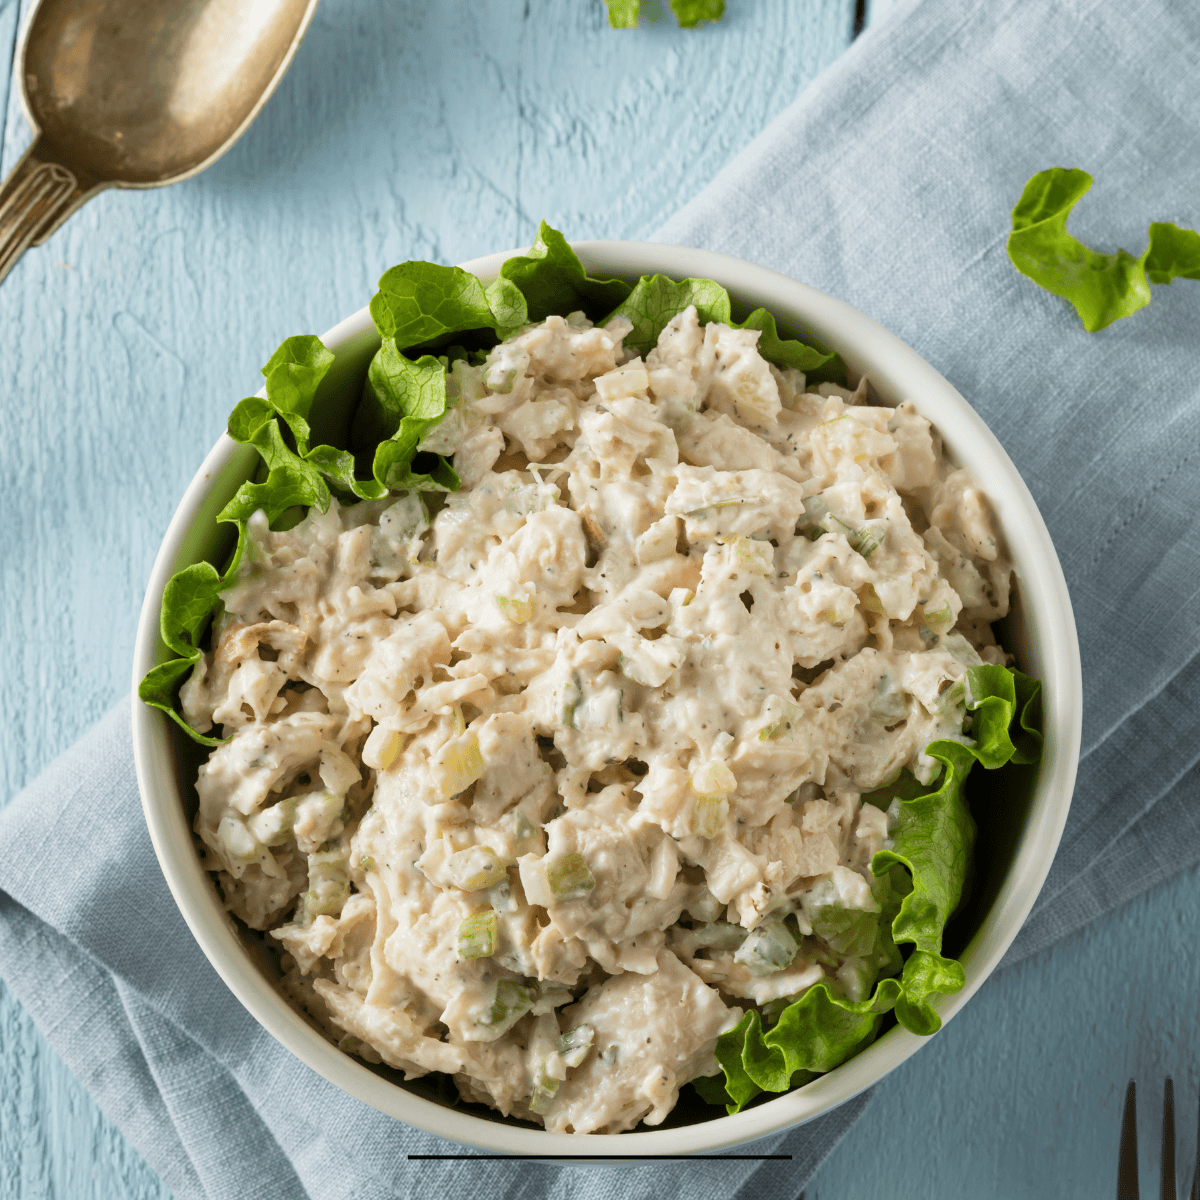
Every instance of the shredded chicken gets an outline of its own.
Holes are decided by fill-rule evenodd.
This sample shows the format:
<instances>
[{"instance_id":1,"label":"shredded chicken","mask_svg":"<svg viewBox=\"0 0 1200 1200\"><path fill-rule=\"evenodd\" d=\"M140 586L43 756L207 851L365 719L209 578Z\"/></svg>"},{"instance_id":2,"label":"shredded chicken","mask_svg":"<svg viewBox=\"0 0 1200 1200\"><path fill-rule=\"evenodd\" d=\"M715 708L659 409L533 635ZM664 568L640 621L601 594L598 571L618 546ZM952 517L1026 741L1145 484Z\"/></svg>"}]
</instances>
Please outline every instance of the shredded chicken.
<instances>
[{"instance_id":1,"label":"shredded chicken","mask_svg":"<svg viewBox=\"0 0 1200 1200\"><path fill-rule=\"evenodd\" d=\"M630 324L553 316L499 345L478 367L455 362L448 379L450 411L423 446L453 457L462 491L315 510L286 532L252 518L248 551L208 651L182 692L188 720L231 736L199 771L197 831L232 911L254 928L270 929L288 955L288 986L348 1050L416 1075L447 1072L465 1096L562 1132L615 1132L663 1120L687 1080L715 1072L714 1043L752 1005L768 1005L826 979L854 996L871 983L865 948L820 933L822 912L877 913L869 861L889 839L889 816L860 798L908 769L927 783L938 766L924 751L935 738L963 738L966 668L1003 659L988 625L1007 611L1011 571L981 491L944 456L938 435L912 405L873 406L866 395L767 364L753 332L700 322L690 307L669 323L645 362L622 347Z\"/></svg>"}]
</instances>

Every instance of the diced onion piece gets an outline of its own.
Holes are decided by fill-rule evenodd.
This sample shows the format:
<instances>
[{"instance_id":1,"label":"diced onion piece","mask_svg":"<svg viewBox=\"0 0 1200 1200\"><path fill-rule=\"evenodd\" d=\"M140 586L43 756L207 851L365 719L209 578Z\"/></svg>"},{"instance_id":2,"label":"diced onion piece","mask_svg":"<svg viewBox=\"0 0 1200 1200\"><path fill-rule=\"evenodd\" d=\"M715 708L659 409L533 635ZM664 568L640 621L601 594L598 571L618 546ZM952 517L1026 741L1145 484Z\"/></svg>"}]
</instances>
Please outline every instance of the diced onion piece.
<instances>
[{"instance_id":1,"label":"diced onion piece","mask_svg":"<svg viewBox=\"0 0 1200 1200\"><path fill-rule=\"evenodd\" d=\"M710 760L700 765L692 774L690 782L693 790L700 796L722 796L727 795L736 789L736 779L729 767L719 760Z\"/></svg>"},{"instance_id":2,"label":"diced onion piece","mask_svg":"<svg viewBox=\"0 0 1200 1200\"><path fill-rule=\"evenodd\" d=\"M507 868L488 845L475 845L450 855L445 864L445 873L455 886L465 891L477 891L493 887L507 877Z\"/></svg>"},{"instance_id":3,"label":"diced onion piece","mask_svg":"<svg viewBox=\"0 0 1200 1200\"><path fill-rule=\"evenodd\" d=\"M377 724L364 743L362 754L363 761L367 766L377 770L387 770L399 755L403 742L403 737L400 733Z\"/></svg>"},{"instance_id":4,"label":"diced onion piece","mask_svg":"<svg viewBox=\"0 0 1200 1200\"><path fill-rule=\"evenodd\" d=\"M582 855L575 851L549 858L546 863L546 876L549 887L553 895L559 900L582 897L595 887L595 881Z\"/></svg>"},{"instance_id":5,"label":"diced onion piece","mask_svg":"<svg viewBox=\"0 0 1200 1200\"><path fill-rule=\"evenodd\" d=\"M263 852L263 847L244 822L232 815L228 814L221 819L218 828L217 835L219 842L231 859L241 863L251 863L259 860Z\"/></svg>"},{"instance_id":6,"label":"diced onion piece","mask_svg":"<svg viewBox=\"0 0 1200 1200\"><path fill-rule=\"evenodd\" d=\"M253 815L247 820L246 824L250 832L258 841L267 846L278 846L288 841L292 834L296 803L296 798L287 798L267 809Z\"/></svg>"},{"instance_id":7,"label":"diced onion piece","mask_svg":"<svg viewBox=\"0 0 1200 1200\"><path fill-rule=\"evenodd\" d=\"M465 960L489 957L495 953L497 945L498 917L495 911L488 909L465 918L459 925L457 936L457 953L460 960Z\"/></svg>"},{"instance_id":8,"label":"diced onion piece","mask_svg":"<svg viewBox=\"0 0 1200 1200\"><path fill-rule=\"evenodd\" d=\"M483 776L485 769L478 739L474 733L467 733L448 742L434 759L431 766L439 783L440 795L445 798L457 795Z\"/></svg>"},{"instance_id":9,"label":"diced onion piece","mask_svg":"<svg viewBox=\"0 0 1200 1200\"><path fill-rule=\"evenodd\" d=\"M604 375L595 377L594 382L597 395L601 399L610 401L647 392L649 385L649 373L640 361L616 368Z\"/></svg>"},{"instance_id":10,"label":"diced onion piece","mask_svg":"<svg viewBox=\"0 0 1200 1200\"><path fill-rule=\"evenodd\" d=\"M502 615L511 623L520 625L528 622L537 614L537 602L534 596L526 594L520 594L510 597L496 594L493 598L496 605Z\"/></svg>"},{"instance_id":11,"label":"diced onion piece","mask_svg":"<svg viewBox=\"0 0 1200 1200\"><path fill-rule=\"evenodd\" d=\"M760 576L769 577L774 574L774 549L769 541L762 541L751 538L737 538L734 543L734 562L737 568Z\"/></svg>"}]
</instances>

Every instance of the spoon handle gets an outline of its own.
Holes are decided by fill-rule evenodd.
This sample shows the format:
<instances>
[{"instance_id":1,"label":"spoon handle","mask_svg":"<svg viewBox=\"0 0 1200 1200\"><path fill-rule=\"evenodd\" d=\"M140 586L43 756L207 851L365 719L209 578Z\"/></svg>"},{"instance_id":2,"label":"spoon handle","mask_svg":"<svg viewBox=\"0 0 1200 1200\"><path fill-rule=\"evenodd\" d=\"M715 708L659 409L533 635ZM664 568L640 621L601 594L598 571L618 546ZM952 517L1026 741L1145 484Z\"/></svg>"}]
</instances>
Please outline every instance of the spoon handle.
<instances>
[{"instance_id":1,"label":"spoon handle","mask_svg":"<svg viewBox=\"0 0 1200 1200\"><path fill-rule=\"evenodd\" d=\"M0 282L26 249L46 238L86 196L74 173L56 160L53 151L38 138L0 187Z\"/></svg>"}]
</instances>

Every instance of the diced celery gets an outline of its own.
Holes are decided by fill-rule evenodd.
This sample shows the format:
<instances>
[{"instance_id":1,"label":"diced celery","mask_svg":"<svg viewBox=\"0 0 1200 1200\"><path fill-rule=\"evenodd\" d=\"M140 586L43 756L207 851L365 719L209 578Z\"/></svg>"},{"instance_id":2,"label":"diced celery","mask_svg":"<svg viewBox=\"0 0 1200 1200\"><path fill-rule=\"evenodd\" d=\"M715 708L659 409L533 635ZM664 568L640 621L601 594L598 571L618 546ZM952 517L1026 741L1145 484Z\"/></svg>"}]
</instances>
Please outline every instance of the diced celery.
<instances>
[{"instance_id":1,"label":"diced celery","mask_svg":"<svg viewBox=\"0 0 1200 1200\"><path fill-rule=\"evenodd\" d=\"M247 826L255 838L265 846L279 846L291 838L296 806L296 797L291 797L283 800L271 807L248 818Z\"/></svg>"},{"instance_id":2,"label":"diced celery","mask_svg":"<svg viewBox=\"0 0 1200 1200\"><path fill-rule=\"evenodd\" d=\"M766 726L759 732L758 737L761 741L776 739L790 732L799 715L799 708L786 700L783 704L783 711L777 720Z\"/></svg>"},{"instance_id":3,"label":"diced celery","mask_svg":"<svg viewBox=\"0 0 1200 1200\"><path fill-rule=\"evenodd\" d=\"M939 713L944 713L965 703L966 699L966 685L964 679L960 679L938 696L937 709Z\"/></svg>"},{"instance_id":4,"label":"diced celery","mask_svg":"<svg viewBox=\"0 0 1200 1200\"><path fill-rule=\"evenodd\" d=\"M497 983L491 1004L481 1024L490 1028L502 1027L507 1029L529 1010L534 1000L529 988L510 979L501 979Z\"/></svg>"},{"instance_id":5,"label":"diced celery","mask_svg":"<svg viewBox=\"0 0 1200 1200\"><path fill-rule=\"evenodd\" d=\"M528 622L536 615L537 609L536 597L525 594L521 594L511 597L496 594L493 598L497 607L506 620L514 624L523 624Z\"/></svg>"},{"instance_id":6,"label":"diced celery","mask_svg":"<svg viewBox=\"0 0 1200 1200\"><path fill-rule=\"evenodd\" d=\"M563 723L570 728L576 728L575 718L577 709L583 700L583 691L579 671L574 671L571 679L565 686L563 692Z\"/></svg>"},{"instance_id":7,"label":"diced celery","mask_svg":"<svg viewBox=\"0 0 1200 1200\"><path fill-rule=\"evenodd\" d=\"M465 891L475 891L491 888L507 876L507 867L490 847L485 845L475 845L450 855L445 864L446 874L455 886Z\"/></svg>"},{"instance_id":8,"label":"diced celery","mask_svg":"<svg viewBox=\"0 0 1200 1200\"><path fill-rule=\"evenodd\" d=\"M717 837L726 830L729 810L728 799L724 796L702 795L694 798L689 821L689 832L708 839Z\"/></svg>"},{"instance_id":9,"label":"diced celery","mask_svg":"<svg viewBox=\"0 0 1200 1200\"><path fill-rule=\"evenodd\" d=\"M868 584L859 591L860 602L863 609L868 612L878 615L885 615L885 609L873 585Z\"/></svg>"},{"instance_id":10,"label":"diced celery","mask_svg":"<svg viewBox=\"0 0 1200 1200\"><path fill-rule=\"evenodd\" d=\"M318 915L338 915L350 893L350 883L347 859L347 847L335 843L331 849L322 850L308 856L308 888L301 898L296 920L297 924L308 924Z\"/></svg>"},{"instance_id":11,"label":"diced celery","mask_svg":"<svg viewBox=\"0 0 1200 1200\"><path fill-rule=\"evenodd\" d=\"M457 952L459 959L465 960L489 957L495 953L497 943L498 921L497 913L490 909L469 916L460 923L457 935Z\"/></svg>"},{"instance_id":12,"label":"diced celery","mask_svg":"<svg viewBox=\"0 0 1200 1200\"><path fill-rule=\"evenodd\" d=\"M839 967L835 974L835 978L842 986L848 999L854 1003L865 999L874 983L877 972L873 964L861 958L850 958Z\"/></svg>"},{"instance_id":13,"label":"diced celery","mask_svg":"<svg viewBox=\"0 0 1200 1200\"><path fill-rule=\"evenodd\" d=\"M742 945L748 936L745 929L728 921L715 921L690 931L687 936L696 946L720 950L735 950Z\"/></svg>"},{"instance_id":14,"label":"diced celery","mask_svg":"<svg viewBox=\"0 0 1200 1200\"><path fill-rule=\"evenodd\" d=\"M573 1068L580 1065L593 1045L595 1034L594 1028L587 1024L582 1024L569 1030L562 1036L560 1054L567 1066Z\"/></svg>"},{"instance_id":15,"label":"diced celery","mask_svg":"<svg viewBox=\"0 0 1200 1200\"><path fill-rule=\"evenodd\" d=\"M786 968L795 956L798 947L795 939L782 920L777 917L767 917L757 928L750 933L734 955L734 960L744 966L755 976L769 975Z\"/></svg>"},{"instance_id":16,"label":"diced celery","mask_svg":"<svg viewBox=\"0 0 1200 1200\"><path fill-rule=\"evenodd\" d=\"M365 873L375 870L375 861L372 856L367 855L360 858L359 863L359 869Z\"/></svg>"},{"instance_id":17,"label":"diced celery","mask_svg":"<svg viewBox=\"0 0 1200 1200\"><path fill-rule=\"evenodd\" d=\"M595 881L582 855L575 851L549 858L546 863L546 877L550 890L558 900L582 897L595 887Z\"/></svg>"},{"instance_id":18,"label":"diced celery","mask_svg":"<svg viewBox=\"0 0 1200 1200\"><path fill-rule=\"evenodd\" d=\"M705 519L711 510L718 510L728 507L740 505L746 502L745 498L728 498L723 500L716 501L684 513L685 518L700 519Z\"/></svg>"},{"instance_id":19,"label":"diced celery","mask_svg":"<svg viewBox=\"0 0 1200 1200\"><path fill-rule=\"evenodd\" d=\"M771 577L774 572L774 549L769 541L762 541L751 538L737 538L734 543L734 564L740 570L765 577Z\"/></svg>"},{"instance_id":20,"label":"diced celery","mask_svg":"<svg viewBox=\"0 0 1200 1200\"><path fill-rule=\"evenodd\" d=\"M338 1043L338 1048L348 1054L358 1054L363 1046L360 1039L353 1035L347 1034L340 1039Z\"/></svg>"},{"instance_id":21,"label":"diced celery","mask_svg":"<svg viewBox=\"0 0 1200 1200\"><path fill-rule=\"evenodd\" d=\"M532 1094L529 1103L529 1107L531 1111L540 1115L547 1112L559 1088L561 1081L549 1074L546 1061L539 1065L535 1075Z\"/></svg>"},{"instance_id":22,"label":"diced celery","mask_svg":"<svg viewBox=\"0 0 1200 1200\"><path fill-rule=\"evenodd\" d=\"M514 827L514 839L518 849L529 845L536 837L536 828L525 813L518 811L515 816Z\"/></svg>"},{"instance_id":23,"label":"diced celery","mask_svg":"<svg viewBox=\"0 0 1200 1200\"><path fill-rule=\"evenodd\" d=\"M886 536L886 527L881 523L866 524L858 530L853 532L848 538L851 545L862 557L867 558L881 545Z\"/></svg>"},{"instance_id":24,"label":"diced celery","mask_svg":"<svg viewBox=\"0 0 1200 1200\"><path fill-rule=\"evenodd\" d=\"M922 613L924 624L934 633L943 633L950 629L953 623L953 617L948 600L934 610L923 609Z\"/></svg>"}]
</instances>

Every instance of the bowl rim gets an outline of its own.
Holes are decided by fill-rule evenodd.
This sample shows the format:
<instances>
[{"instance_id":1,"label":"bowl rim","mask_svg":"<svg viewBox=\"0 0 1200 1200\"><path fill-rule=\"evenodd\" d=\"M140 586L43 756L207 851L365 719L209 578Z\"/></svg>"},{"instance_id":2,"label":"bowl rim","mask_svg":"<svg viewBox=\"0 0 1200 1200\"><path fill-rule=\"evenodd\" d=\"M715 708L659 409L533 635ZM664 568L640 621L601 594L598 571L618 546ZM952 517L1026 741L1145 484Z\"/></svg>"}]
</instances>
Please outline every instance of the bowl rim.
<instances>
[{"instance_id":1,"label":"bowl rim","mask_svg":"<svg viewBox=\"0 0 1200 1200\"><path fill-rule=\"evenodd\" d=\"M1077 634L1065 577L1041 514L1009 456L965 398L917 352L858 310L795 279L731 256L654 242L572 242L587 271L629 277L659 272L674 278L714 278L740 299L802 324L819 340L841 352L852 372L864 372L889 404L911 397L964 467L980 480L1008 539L1024 606L1041 659L1046 737L1042 762L1015 859L982 923L961 957L968 977L961 992L932 999L944 1024L959 1012L995 968L1023 924L1046 878L1065 825L1078 762L1082 727L1082 676ZM488 1152L549 1158L584 1157L597 1162L634 1154L677 1155L720 1151L781 1132L819 1116L871 1087L928 1041L896 1025L848 1062L802 1087L740 1113L673 1128L615 1134L590 1134L584 1144L574 1135L524 1128L444 1107L382 1078L325 1040L259 973L229 916L221 909L197 854L175 787L168 718L137 700L137 684L159 658L158 616L164 585L179 566L183 538L198 517L211 484L243 449L223 432L183 494L151 570L137 631L133 661L132 728L139 791L152 844L179 911L211 964L242 1005L278 1042L328 1081L380 1111L427 1132ZM321 339L334 352L375 332L366 306L330 329ZM518 251L488 255L461 265L487 282Z\"/></svg>"}]
</instances>

